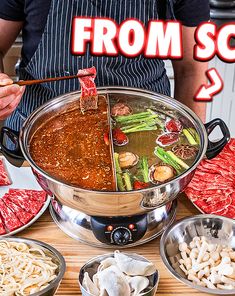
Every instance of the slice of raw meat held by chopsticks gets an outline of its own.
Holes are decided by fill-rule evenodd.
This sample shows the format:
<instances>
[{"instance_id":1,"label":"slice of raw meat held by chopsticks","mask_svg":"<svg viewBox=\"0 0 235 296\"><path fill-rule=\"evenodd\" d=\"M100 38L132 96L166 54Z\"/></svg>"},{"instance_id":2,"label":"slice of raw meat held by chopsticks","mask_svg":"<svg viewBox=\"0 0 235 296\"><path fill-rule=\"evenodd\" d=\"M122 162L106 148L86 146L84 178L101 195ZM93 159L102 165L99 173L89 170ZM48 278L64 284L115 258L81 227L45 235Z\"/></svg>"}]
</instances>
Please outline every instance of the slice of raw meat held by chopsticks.
<instances>
[{"instance_id":1,"label":"slice of raw meat held by chopsticks","mask_svg":"<svg viewBox=\"0 0 235 296\"><path fill-rule=\"evenodd\" d=\"M81 85L81 87L80 108L82 112L83 113L88 110L98 109L98 96L96 86L94 81L96 76L96 71L95 67L91 67L91 68L79 70L77 74L82 74L84 75L89 74L87 75L92 74L91 76L85 76L81 78L79 78L79 81Z\"/></svg>"}]
</instances>

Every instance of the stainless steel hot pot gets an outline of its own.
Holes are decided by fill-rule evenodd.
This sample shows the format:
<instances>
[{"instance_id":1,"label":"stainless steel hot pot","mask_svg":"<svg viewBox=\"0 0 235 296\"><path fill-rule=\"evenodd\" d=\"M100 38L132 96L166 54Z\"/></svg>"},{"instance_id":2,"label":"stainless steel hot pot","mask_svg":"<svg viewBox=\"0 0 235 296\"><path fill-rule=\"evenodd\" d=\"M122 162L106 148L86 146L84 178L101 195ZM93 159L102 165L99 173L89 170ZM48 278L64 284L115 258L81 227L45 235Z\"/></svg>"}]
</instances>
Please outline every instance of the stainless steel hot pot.
<instances>
[{"instance_id":1,"label":"stainless steel hot pot","mask_svg":"<svg viewBox=\"0 0 235 296\"><path fill-rule=\"evenodd\" d=\"M91 216L102 216L111 217L140 215L161 207L174 200L178 194L184 190L192 178L196 169L203 157L213 158L221 151L228 141L230 137L229 131L224 122L220 119L216 119L204 125L201 121L188 107L169 97L151 92L139 89L120 87L105 87L97 89L99 94L107 95L109 100L116 97L123 101L138 100L138 102L151 102L152 105L163 113L169 114L173 113L180 117L187 127L195 127L200 137L200 147L198 155L193 165L181 175L173 180L161 185L157 185L151 188L136 191L126 192L100 192L78 188L57 180L39 168L30 156L29 146L30 140L34 133L43 122L54 115L59 111L64 110L71 104L79 100L80 92L77 91L60 96L51 100L33 112L25 122L19 134L7 128L2 129L0 140L1 144L1 150L6 157L17 160L22 160L22 156L30 165L36 178L40 184L47 192L56 197L60 204ZM216 142L209 141L208 136L216 126L219 126L223 134L223 138ZM6 135L12 139L16 144L16 150L8 150L4 144L4 139Z\"/></svg>"}]
</instances>

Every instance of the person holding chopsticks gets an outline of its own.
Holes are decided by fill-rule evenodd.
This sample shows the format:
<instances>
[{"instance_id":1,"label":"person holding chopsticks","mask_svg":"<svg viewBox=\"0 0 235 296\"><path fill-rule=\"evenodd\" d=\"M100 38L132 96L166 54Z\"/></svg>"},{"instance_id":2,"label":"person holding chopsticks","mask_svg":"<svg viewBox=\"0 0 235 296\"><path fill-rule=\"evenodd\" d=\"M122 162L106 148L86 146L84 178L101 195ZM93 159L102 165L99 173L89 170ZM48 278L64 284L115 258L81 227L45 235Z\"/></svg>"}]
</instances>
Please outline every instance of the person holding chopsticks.
<instances>
[{"instance_id":1,"label":"person holding chopsticks","mask_svg":"<svg viewBox=\"0 0 235 296\"><path fill-rule=\"evenodd\" d=\"M79 89L79 84L76 79L63 81L53 82L23 87L12 85L12 80L4 73L3 62L3 57L14 42L20 31L22 31L23 39L22 57L19 71L21 79L26 80L77 74L78 69L95 66L97 70L96 86L113 85L128 86L146 89L170 96L170 84L164 66L164 61L157 59L148 59L141 55L135 58L130 58L120 55L116 57L102 56L92 56L88 49L84 56L78 56L72 55L70 49L72 20L74 16L108 17L119 23L129 18L135 18L147 25L148 21L153 19L178 20L183 23L183 34L184 56L182 60L173 61L175 84L175 90L174 97L187 105L205 121L205 104L193 102L193 96L200 85L206 81L205 72L208 64L193 60L194 33L196 26L202 22L209 20L209 0L203 0L103 0L0 0L0 73L0 103L0 120L6 120L5 125L15 130L19 130L25 120L32 111L50 99L61 94Z\"/></svg>"}]
</instances>

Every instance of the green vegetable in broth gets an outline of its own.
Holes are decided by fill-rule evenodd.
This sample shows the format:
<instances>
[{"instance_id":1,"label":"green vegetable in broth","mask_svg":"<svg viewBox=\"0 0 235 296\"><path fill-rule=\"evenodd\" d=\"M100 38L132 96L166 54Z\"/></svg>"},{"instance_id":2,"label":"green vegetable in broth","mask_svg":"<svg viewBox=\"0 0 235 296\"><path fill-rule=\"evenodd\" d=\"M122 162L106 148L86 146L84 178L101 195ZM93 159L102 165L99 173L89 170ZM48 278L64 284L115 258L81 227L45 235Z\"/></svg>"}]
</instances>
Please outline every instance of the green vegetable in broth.
<instances>
[{"instance_id":1,"label":"green vegetable in broth","mask_svg":"<svg viewBox=\"0 0 235 296\"><path fill-rule=\"evenodd\" d=\"M154 151L155 155L165 163L170 165L176 170L177 174L181 174L182 172L182 168L173 158L172 160L172 156L171 156L162 148L157 146Z\"/></svg>"},{"instance_id":2,"label":"green vegetable in broth","mask_svg":"<svg viewBox=\"0 0 235 296\"><path fill-rule=\"evenodd\" d=\"M162 122L158 119L159 115L150 109L148 109L147 112L142 112L124 116L118 116L115 118L116 122L120 124L121 126L121 130L125 133L131 133L145 131L157 130L158 129L157 125L161 127L163 126Z\"/></svg>"},{"instance_id":3,"label":"green vegetable in broth","mask_svg":"<svg viewBox=\"0 0 235 296\"><path fill-rule=\"evenodd\" d=\"M143 177L143 181L146 183L150 182L149 181L149 174L148 159L146 156L143 156L140 160L140 170Z\"/></svg>"},{"instance_id":4,"label":"green vegetable in broth","mask_svg":"<svg viewBox=\"0 0 235 296\"><path fill-rule=\"evenodd\" d=\"M149 120L134 126L130 127L131 126L123 127L121 129L125 134L130 133L145 131L157 130L158 129L156 125L158 123L153 119L151 119Z\"/></svg>"},{"instance_id":5,"label":"green vegetable in broth","mask_svg":"<svg viewBox=\"0 0 235 296\"><path fill-rule=\"evenodd\" d=\"M132 189L132 187L130 175L128 172L124 172L126 173L123 173L124 183L125 181L126 189L127 191L131 191Z\"/></svg>"},{"instance_id":6,"label":"green vegetable in broth","mask_svg":"<svg viewBox=\"0 0 235 296\"><path fill-rule=\"evenodd\" d=\"M117 185L119 190L122 191L126 191L125 186L123 182L123 180L121 174L117 173L116 172Z\"/></svg>"},{"instance_id":7,"label":"green vegetable in broth","mask_svg":"<svg viewBox=\"0 0 235 296\"><path fill-rule=\"evenodd\" d=\"M129 122L130 121L135 120L139 120L139 121L144 118L148 117L149 115L153 115L149 112L139 112L141 113L137 113L129 115L122 116L118 116L115 118L116 122L121 123Z\"/></svg>"},{"instance_id":8,"label":"green vegetable in broth","mask_svg":"<svg viewBox=\"0 0 235 296\"><path fill-rule=\"evenodd\" d=\"M200 143L199 135L198 134L194 128L189 128L187 129L183 129L183 133L187 139L190 144L193 145L199 145Z\"/></svg>"},{"instance_id":9,"label":"green vegetable in broth","mask_svg":"<svg viewBox=\"0 0 235 296\"><path fill-rule=\"evenodd\" d=\"M151 119L155 119L159 116L156 114L153 115L149 114L148 116L134 119L129 120L122 122L121 121L121 125L125 125L132 124L130 125L131 127L135 126L136 123L139 123L149 121Z\"/></svg>"},{"instance_id":10,"label":"green vegetable in broth","mask_svg":"<svg viewBox=\"0 0 235 296\"><path fill-rule=\"evenodd\" d=\"M186 169L190 168L189 167L184 161L179 158L171 151L167 151L166 153L174 160L180 165L184 168Z\"/></svg>"},{"instance_id":11,"label":"green vegetable in broth","mask_svg":"<svg viewBox=\"0 0 235 296\"><path fill-rule=\"evenodd\" d=\"M121 174L122 174L122 172L119 162L119 154L115 152L114 154L114 158L116 170L116 173Z\"/></svg>"}]
</instances>

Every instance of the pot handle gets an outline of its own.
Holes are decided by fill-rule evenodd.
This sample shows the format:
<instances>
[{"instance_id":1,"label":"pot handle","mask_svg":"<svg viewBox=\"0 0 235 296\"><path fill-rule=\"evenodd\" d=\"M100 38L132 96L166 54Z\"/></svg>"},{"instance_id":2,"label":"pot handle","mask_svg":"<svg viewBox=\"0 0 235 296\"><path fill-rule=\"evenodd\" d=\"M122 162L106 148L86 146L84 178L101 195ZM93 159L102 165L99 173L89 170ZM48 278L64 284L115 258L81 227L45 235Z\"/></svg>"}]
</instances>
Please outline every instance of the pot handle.
<instances>
[{"instance_id":1,"label":"pot handle","mask_svg":"<svg viewBox=\"0 0 235 296\"><path fill-rule=\"evenodd\" d=\"M211 133L218 125L223 135L222 139L218 140L220 141L212 142L208 139L208 147L206 153L207 158L210 159L211 159L217 156L223 149L230 139L230 133L228 128L224 121L218 118L217 118L205 124L205 127L208 135L208 137Z\"/></svg>"},{"instance_id":2,"label":"pot handle","mask_svg":"<svg viewBox=\"0 0 235 296\"><path fill-rule=\"evenodd\" d=\"M0 150L2 153L11 164L18 167L22 166L22 165L25 160L22 154L19 143L19 132L13 130L7 127L2 127L0 133ZM4 141L5 143L5 138L9 138L13 143L15 145L15 149L9 149L5 146Z\"/></svg>"}]
</instances>

